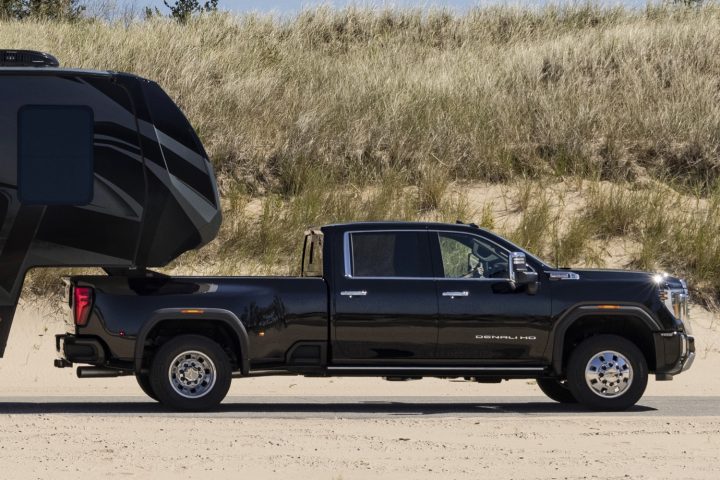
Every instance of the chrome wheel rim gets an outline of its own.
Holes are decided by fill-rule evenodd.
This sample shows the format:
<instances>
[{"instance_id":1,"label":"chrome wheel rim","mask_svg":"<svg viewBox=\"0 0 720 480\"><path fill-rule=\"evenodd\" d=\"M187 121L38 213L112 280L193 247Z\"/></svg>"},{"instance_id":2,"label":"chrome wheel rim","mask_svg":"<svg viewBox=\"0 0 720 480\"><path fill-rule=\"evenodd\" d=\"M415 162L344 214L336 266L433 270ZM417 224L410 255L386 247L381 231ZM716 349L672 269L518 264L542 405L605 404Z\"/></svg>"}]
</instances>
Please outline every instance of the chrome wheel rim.
<instances>
[{"instance_id":1,"label":"chrome wheel rim","mask_svg":"<svg viewBox=\"0 0 720 480\"><path fill-rule=\"evenodd\" d=\"M215 366L211 359L203 353L198 351L186 351L176 356L171 363L168 373L168 377L173 390L182 397L194 399L202 397L209 393L215 385L217 374Z\"/></svg>"},{"instance_id":2,"label":"chrome wheel rim","mask_svg":"<svg viewBox=\"0 0 720 480\"><path fill-rule=\"evenodd\" d=\"M618 352L609 350L600 352L591 358L586 367L585 374L586 381L592 392L603 398L615 398L624 394L629 388L633 380L633 370L629 361L625 356Z\"/></svg>"}]
</instances>

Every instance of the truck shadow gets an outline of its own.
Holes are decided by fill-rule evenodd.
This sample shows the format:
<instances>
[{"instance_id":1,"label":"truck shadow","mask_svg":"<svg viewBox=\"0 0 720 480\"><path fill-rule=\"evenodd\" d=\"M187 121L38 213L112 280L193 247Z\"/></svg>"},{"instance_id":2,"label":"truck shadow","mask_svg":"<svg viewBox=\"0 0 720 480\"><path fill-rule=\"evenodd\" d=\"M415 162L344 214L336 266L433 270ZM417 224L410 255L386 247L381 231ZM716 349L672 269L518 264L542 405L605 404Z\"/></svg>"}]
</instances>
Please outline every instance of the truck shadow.
<instances>
[{"instance_id":1,"label":"truck shadow","mask_svg":"<svg viewBox=\"0 0 720 480\"><path fill-rule=\"evenodd\" d=\"M641 405L637 405L624 412L597 412L586 409L578 405L567 405L550 402L467 402L458 403L448 402L439 403L433 402L371 401L316 403L289 402L271 403L233 401L229 399L212 412L193 413L175 412L153 402L137 401L101 402L87 401L36 402L26 401L16 402L0 401L0 414L30 415L43 414L114 415L122 415L127 416L145 414L160 416L204 416L266 418L297 418L348 417L362 418L382 416L386 417L405 416L506 416L511 415L548 416L571 415L635 415L656 412L657 408Z\"/></svg>"}]
</instances>

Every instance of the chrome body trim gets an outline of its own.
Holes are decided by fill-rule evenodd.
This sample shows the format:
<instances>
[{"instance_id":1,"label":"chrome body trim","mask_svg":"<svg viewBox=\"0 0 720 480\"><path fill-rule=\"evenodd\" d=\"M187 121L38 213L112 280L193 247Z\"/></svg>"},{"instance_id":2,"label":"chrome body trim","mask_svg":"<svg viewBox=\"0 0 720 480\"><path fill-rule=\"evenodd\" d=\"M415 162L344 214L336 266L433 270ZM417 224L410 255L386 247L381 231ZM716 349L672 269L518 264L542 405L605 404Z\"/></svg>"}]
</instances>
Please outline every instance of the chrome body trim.
<instances>
[{"instance_id":1,"label":"chrome body trim","mask_svg":"<svg viewBox=\"0 0 720 480\"><path fill-rule=\"evenodd\" d=\"M684 358L681 362L681 368L680 372L684 372L691 368L694 362L696 355L694 345L694 337L689 335L682 334L683 338L683 354Z\"/></svg>"},{"instance_id":2,"label":"chrome body trim","mask_svg":"<svg viewBox=\"0 0 720 480\"><path fill-rule=\"evenodd\" d=\"M344 277L350 279L354 278L359 279L386 280L424 280L465 281L469 280L481 282L483 281L490 282L511 281L511 278L464 278L442 277L406 277L384 276L380 277L372 276L368 276L354 277L352 274L351 235L357 233L394 233L398 232L433 233L437 234L441 233L462 234L475 237L492 244L499 248L508 254L508 263L510 263L510 253L525 253L523 252L511 252L506 248L490 239L474 233L449 230L423 229L388 229L386 230L357 230L347 231L343 233L343 251ZM536 272L529 264L527 267L528 271Z\"/></svg>"},{"instance_id":3,"label":"chrome body trim","mask_svg":"<svg viewBox=\"0 0 720 480\"><path fill-rule=\"evenodd\" d=\"M447 297L455 298L456 297L468 297L470 292L466 291L445 291L447 292L442 292L442 296Z\"/></svg>"},{"instance_id":4,"label":"chrome body trim","mask_svg":"<svg viewBox=\"0 0 720 480\"><path fill-rule=\"evenodd\" d=\"M357 296L366 296L368 291L364 290L357 290L355 291L342 291L341 290L340 295L349 297L351 298Z\"/></svg>"},{"instance_id":5,"label":"chrome body trim","mask_svg":"<svg viewBox=\"0 0 720 480\"><path fill-rule=\"evenodd\" d=\"M694 362L695 356L696 356L695 352L691 352L685 360L683 361L682 366L681 372L684 372L691 368Z\"/></svg>"}]
</instances>

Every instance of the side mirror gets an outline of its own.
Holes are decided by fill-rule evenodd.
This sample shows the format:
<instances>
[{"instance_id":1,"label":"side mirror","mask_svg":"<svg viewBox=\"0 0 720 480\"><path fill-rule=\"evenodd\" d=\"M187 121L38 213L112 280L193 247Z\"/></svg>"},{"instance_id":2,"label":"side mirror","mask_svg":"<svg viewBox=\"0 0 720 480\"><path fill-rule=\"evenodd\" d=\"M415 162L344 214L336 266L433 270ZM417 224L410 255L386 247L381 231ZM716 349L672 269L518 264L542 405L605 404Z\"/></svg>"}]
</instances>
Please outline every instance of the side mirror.
<instances>
[{"instance_id":1,"label":"side mirror","mask_svg":"<svg viewBox=\"0 0 720 480\"><path fill-rule=\"evenodd\" d=\"M510 282L517 287L526 286L528 295L537 293L538 285L538 273L530 271L527 265L525 252L511 252L509 256L509 272Z\"/></svg>"}]
</instances>

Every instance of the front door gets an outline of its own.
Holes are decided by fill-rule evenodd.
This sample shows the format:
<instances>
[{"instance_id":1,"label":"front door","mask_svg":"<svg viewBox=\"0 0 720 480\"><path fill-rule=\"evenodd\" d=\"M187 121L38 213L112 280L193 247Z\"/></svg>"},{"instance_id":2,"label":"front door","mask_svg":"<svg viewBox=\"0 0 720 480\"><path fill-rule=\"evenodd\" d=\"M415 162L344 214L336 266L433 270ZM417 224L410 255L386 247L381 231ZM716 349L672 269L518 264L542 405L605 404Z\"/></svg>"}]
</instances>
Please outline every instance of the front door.
<instances>
[{"instance_id":1,"label":"front door","mask_svg":"<svg viewBox=\"0 0 720 480\"><path fill-rule=\"evenodd\" d=\"M437 284L439 308L439 331L437 357L449 361L455 360L466 365L470 361L483 364L535 363L541 362L551 323L551 305L548 285L541 285L537 294L529 295L525 289L513 289L508 274L508 251L490 240L479 235L459 232L431 232L431 245L441 260L441 270Z\"/></svg>"},{"instance_id":2,"label":"front door","mask_svg":"<svg viewBox=\"0 0 720 480\"><path fill-rule=\"evenodd\" d=\"M333 363L358 364L406 364L419 363L433 358L437 339L437 300L427 230L412 230L408 231L362 231L345 233L344 240L345 272L334 284L335 314L333 319L332 346Z\"/></svg>"}]
</instances>

